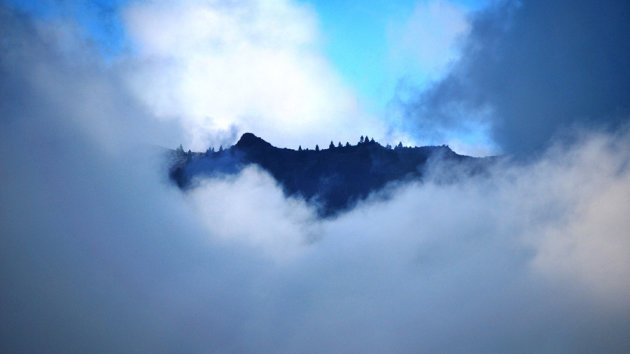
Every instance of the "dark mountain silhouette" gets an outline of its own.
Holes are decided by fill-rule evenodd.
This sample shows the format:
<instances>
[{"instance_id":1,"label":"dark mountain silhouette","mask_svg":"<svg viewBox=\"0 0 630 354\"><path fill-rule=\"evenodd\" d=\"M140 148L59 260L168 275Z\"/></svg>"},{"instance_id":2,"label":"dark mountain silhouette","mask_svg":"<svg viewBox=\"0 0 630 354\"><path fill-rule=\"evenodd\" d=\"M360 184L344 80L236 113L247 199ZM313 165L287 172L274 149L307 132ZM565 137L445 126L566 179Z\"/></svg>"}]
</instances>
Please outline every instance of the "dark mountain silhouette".
<instances>
[{"instance_id":1,"label":"dark mountain silhouette","mask_svg":"<svg viewBox=\"0 0 630 354\"><path fill-rule=\"evenodd\" d=\"M361 141L356 145L335 145L332 141L327 149L320 149L317 145L315 150L278 148L251 133L245 133L236 144L227 149L220 148L217 152L212 148L203 153L184 152L181 147L173 152L173 163L170 169L170 178L182 189L194 188L197 178L210 177L237 173L247 165L256 164L271 174L282 187L286 195L303 197L306 201L316 205L320 217L328 217L350 208L358 201L364 199L373 192L382 190L389 182L423 178L428 161L438 161L452 168L466 165L469 173L476 173L483 169L486 160L456 154L447 146L403 147L401 143L396 148L385 147L371 139L361 137Z\"/></svg>"}]
</instances>

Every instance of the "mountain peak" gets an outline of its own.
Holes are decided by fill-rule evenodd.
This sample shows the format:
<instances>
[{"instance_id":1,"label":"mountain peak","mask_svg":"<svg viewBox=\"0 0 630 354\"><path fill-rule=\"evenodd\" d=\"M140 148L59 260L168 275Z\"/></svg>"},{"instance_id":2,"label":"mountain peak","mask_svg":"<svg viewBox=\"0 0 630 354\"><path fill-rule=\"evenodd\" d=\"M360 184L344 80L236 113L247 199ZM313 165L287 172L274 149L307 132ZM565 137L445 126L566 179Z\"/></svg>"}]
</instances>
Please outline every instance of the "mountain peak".
<instances>
[{"instance_id":1,"label":"mountain peak","mask_svg":"<svg viewBox=\"0 0 630 354\"><path fill-rule=\"evenodd\" d=\"M241 137L234 147L241 148L245 148L266 147L271 147L272 145L261 138L249 132L245 132Z\"/></svg>"}]
</instances>

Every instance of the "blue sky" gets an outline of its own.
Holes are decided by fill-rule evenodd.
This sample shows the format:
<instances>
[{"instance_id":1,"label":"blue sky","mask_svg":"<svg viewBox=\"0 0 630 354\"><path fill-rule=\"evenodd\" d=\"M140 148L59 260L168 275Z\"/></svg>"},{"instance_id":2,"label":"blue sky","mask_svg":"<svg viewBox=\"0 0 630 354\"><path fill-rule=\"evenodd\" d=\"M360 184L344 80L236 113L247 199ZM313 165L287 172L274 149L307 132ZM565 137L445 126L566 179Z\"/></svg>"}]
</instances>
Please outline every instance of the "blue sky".
<instances>
[{"instance_id":1,"label":"blue sky","mask_svg":"<svg viewBox=\"0 0 630 354\"><path fill-rule=\"evenodd\" d=\"M37 17L47 19L54 19L59 18L70 19L81 27L86 35L97 43L103 55L108 56L114 56L121 52L125 45L126 41L124 29L119 17L119 10L129 2L128 0L102 0L80 1L48 0L8 0L7 2L21 10Z\"/></svg>"},{"instance_id":2,"label":"blue sky","mask_svg":"<svg viewBox=\"0 0 630 354\"><path fill-rule=\"evenodd\" d=\"M325 40L326 53L345 78L350 82L364 95L372 98L386 95L385 86L387 81L385 57L387 50L386 35L385 31L388 21L405 16L414 7L414 1L389 2L385 1L368 1L361 3L346 0L338 2L322 1L312 1L320 16Z\"/></svg>"},{"instance_id":3,"label":"blue sky","mask_svg":"<svg viewBox=\"0 0 630 354\"><path fill-rule=\"evenodd\" d=\"M322 30L324 34L326 53L341 73L364 97L382 107L391 97L393 88L400 77L393 77L387 62L388 45L387 30L388 26L405 21L412 12L417 4L429 1L408 0L394 1L372 0L361 1L347 0L334 1L314 0L307 2L314 6L320 18ZM462 0L451 2L461 6L469 11L474 11L481 8L488 1L482 0ZM421 81L424 75L410 68L404 75Z\"/></svg>"}]
</instances>

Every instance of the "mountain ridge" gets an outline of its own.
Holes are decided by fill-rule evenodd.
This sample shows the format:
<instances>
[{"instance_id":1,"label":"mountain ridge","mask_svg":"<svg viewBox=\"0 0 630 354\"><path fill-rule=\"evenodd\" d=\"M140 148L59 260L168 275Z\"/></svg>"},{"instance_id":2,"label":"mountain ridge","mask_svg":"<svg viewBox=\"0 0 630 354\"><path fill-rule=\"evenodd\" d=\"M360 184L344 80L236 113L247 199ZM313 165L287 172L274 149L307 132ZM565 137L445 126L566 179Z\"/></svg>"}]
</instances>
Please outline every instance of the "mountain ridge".
<instances>
[{"instance_id":1,"label":"mountain ridge","mask_svg":"<svg viewBox=\"0 0 630 354\"><path fill-rule=\"evenodd\" d=\"M457 154L446 145L437 146L405 147L400 144L394 148L383 146L372 139L362 137L357 145L335 145L332 141L327 149L293 149L276 147L250 132L243 134L237 143L226 149L221 148L217 151L210 147L206 152L184 152L182 148L172 151L173 158L169 172L170 178L183 190L194 188L198 179L235 174L248 165L254 164L266 171L278 182L286 196L295 196L303 198L309 203L315 206L320 217L331 217L350 209L359 201L364 199L374 192L381 191L390 183L408 180L422 180L430 161L438 161L471 167L469 173L477 173L483 169L485 159Z\"/></svg>"}]
</instances>

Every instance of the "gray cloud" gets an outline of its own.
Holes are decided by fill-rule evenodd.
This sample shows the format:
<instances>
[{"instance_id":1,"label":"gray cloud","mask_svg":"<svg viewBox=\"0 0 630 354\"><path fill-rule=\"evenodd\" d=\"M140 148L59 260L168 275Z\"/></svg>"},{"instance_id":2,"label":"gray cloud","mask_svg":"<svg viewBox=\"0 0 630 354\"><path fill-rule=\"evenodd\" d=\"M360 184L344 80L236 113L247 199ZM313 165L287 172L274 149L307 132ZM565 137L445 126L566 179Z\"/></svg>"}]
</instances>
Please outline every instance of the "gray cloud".
<instances>
[{"instance_id":1,"label":"gray cloud","mask_svg":"<svg viewBox=\"0 0 630 354\"><path fill-rule=\"evenodd\" d=\"M630 117L630 69L626 63L630 61L630 4L623 1L552 1L533 0L524 2L502 1L473 17L471 30L460 59L445 78L403 104L405 115L411 120L413 128L423 134L438 134L451 131L464 131L468 126L489 125L491 137L508 153L519 153L542 149L565 130L576 126L616 128Z\"/></svg>"},{"instance_id":2,"label":"gray cloud","mask_svg":"<svg viewBox=\"0 0 630 354\"><path fill-rule=\"evenodd\" d=\"M394 186L387 201L375 197L335 220L317 221L313 210L300 199L286 199L271 177L258 169L247 169L236 177L204 181L203 187L184 195L165 181L164 165L154 150L138 148L138 143L177 140L179 133L148 116L117 83L118 67L105 68L88 60L78 64L71 55L60 55L47 27L38 27L4 9L1 20L3 37L0 89L0 151L2 157L0 207L0 346L6 352L132 351L235 352L412 352L427 351L492 352L629 351L630 241L628 237L630 204L629 135L585 132L577 146L556 145L537 160L518 165L505 161L485 176L449 184L433 182ZM65 47L65 52L90 57L86 46ZM439 182L440 170L432 171Z\"/></svg>"}]
</instances>

